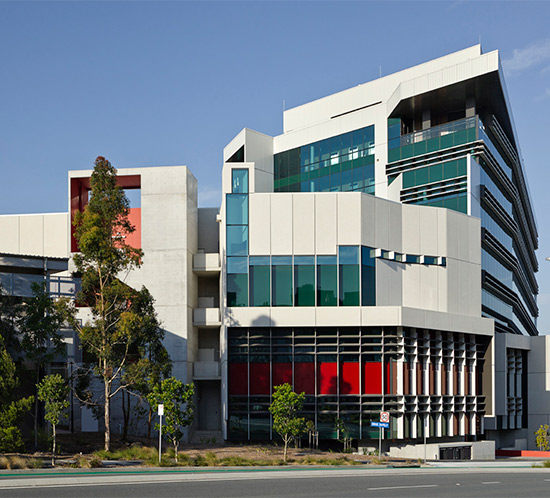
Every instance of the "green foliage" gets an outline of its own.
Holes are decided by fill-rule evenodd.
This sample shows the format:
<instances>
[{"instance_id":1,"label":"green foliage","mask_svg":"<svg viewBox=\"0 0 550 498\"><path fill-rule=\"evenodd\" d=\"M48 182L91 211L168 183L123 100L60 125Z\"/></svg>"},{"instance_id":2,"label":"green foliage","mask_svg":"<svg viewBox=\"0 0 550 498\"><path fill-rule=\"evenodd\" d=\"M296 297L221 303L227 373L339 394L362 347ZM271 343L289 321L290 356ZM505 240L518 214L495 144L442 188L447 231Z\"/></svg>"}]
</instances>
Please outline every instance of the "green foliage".
<instances>
[{"instance_id":1,"label":"green foliage","mask_svg":"<svg viewBox=\"0 0 550 498\"><path fill-rule=\"evenodd\" d=\"M163 434L167 436L172 442L174 448L176 463L178 460L178 446L184 434L183 429L192 423L194 415L194 407L193 402L194 388L194 384L185 384L173 377L164 380L158 385L154 386L148 397L150 405L157 408L159 404L164 404L164 409ZM161 425L156 424L154 429L159 430Z\"/></svg>"},{"instance_id":2,"label":"green foliage","mask_svg":"<svg viewBox=\"0 0 550 498\"><path fill-rule=\"evenodd\" d=\"M38 395L39 400L44 402L46 412L45 419L52 424L53 432L52 455L52 465L55 465L56 441L56 426L64 419L68 418L66 411L70 404L68 398L69 392L69 388L66 382L60 374L46 376L37 387Z\"/></svg>"},{"instance_id":3,"label":"green foliage","mask_svg":"<svg viewBox=\"0 0 550 498\"><path fill-rule=\"evenodd\" d=\"M344 448L344 452L351 452L351 439L349 435L349 430L343 419L336 417L334 427L338 434L338 440L343 443Z\"/></svg>"},{"instance_id":4,"label":"green foliage","mask_svg":"<svg viewBox=\"0 0 550 498\"><path fill-rule=\"evenodd\" d=\"M8 452L19 451L23 449L23 443L20 430L17 426L24 414L29 411L34 401L34 397L19 399L14 399L16 389L19 384L16 374L15 363L6 349L2 338L0 336L0 452Z\"/></svg>"},{"instance_id":5,"label":"green foliage","mask_svg":"<svg viewBox=\"0 0 550 498\"><path fill-rule=\"evenodd\" d=\"M156 316L143 312L143 302L152 308L152 299L145 288L138 292L122 282L119 277L140 266L143 255L142 251L126 244L126 236L135 231L129 220L129 202L122 189L117 184L116 170L104 157L98 157L90 180L91 192L89 202L82 212L77 213L74 220L75 236L80 252L72 257L81 279L82 288L77 301L89 306L93 319L81 325L73 313L72 324L78 332L85 354L95 365L94 373L104 384L103 400L93 400L89 390L84 396L85 401L96 406L103 404L103 411L105 430L105 449L110 450L110 399L121 390L128 389L137 377L143 377L132 371L131 365L143 357L143 345L149 341L143 338L153 329L158 333L159 328ZM142 370L141 365L135 369Z\"/></svg>"},{"instance_id":6,"label":"green foliage","mask_svg":"<svg viewBox=\"0 0 550 498\"><path fill-rule=\"evenodd\" d=\"M548 451L550 446L549 444L548 431L550 427L546 424L540 426L538 430L534 433L536 437L536 444L540 451Z\"/></svg>"},{"instance_id":7,"label":"green foliage","mask_svg":"<svg viewBox=\"0 0 550 498\"><path fill-rule=\"evenodd\" d=\"M25 304L17 321L21 339L21 347L25 357L34 367L35 375L35 389L40 381L41 372L46 365L60 355L65 356L66 352L65 344L59 330L69 316L70 310L68 299L61 299L54 301L49 294L46 282L40 283L34 282L31 287L33 295ZM38 445L38 396L35 392L34 428L35 440L35 449Z\"/></svg>"},{"instance_id":8,"label":"green foliage","mask_svg":"<svg viewBox=\"0 0 550 498\"><path fill-rule=\"evenodd\" d=\"M292 387L287 383L274 387L273 400L269 408L269 410L273 416L273 428L282 438L284 445L284 461L286 461L288 444L292 439L300 437L306 430L306 420L302 417L298 417L298 412L302 409L305 398L305 393L298 394L292 391Z\"/></svg>"},{"instance_id":9,"label":"green foliage","mask_svg":"<svg viewBox=\"0 0 550 498\"><path fill-rule=\"evenodd\" d=\"M68 417L66 410L70 405L68 398L69 392L69 388L65 380L60 374L46 376L38 386L38 394L39 400L45 402L45 408L46 412L45 419L50 422L53 426L57 426L62 420Z\"/></svg>"}]
</instances>

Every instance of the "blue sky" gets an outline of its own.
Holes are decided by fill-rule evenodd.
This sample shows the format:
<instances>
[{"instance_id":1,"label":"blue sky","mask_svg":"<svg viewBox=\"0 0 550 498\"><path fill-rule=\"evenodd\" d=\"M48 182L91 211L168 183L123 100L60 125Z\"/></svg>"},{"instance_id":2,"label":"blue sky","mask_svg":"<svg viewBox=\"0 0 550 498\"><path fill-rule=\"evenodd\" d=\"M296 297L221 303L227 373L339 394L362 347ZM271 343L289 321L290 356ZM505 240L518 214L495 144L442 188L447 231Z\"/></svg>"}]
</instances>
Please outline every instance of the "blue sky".
<instances>
[{"instance_id":1,"label":"blue sky","mask_svg":"<svg viewBox=\"0 0 550 498\"><path fill-rule=\"evenodd\" d=\"M245 126L274 136L282 131L282 106L292 107L378 77L380 65L385 75L481 42L484 51L499 50L506 72L507 86L539 225L540 241L540 330L550 333L550 263L543 260L550 255L550 236L545 217L550 210L547 167L550 121L550 3L542 1L368 2L263 2L103 2L9 2L0 0L0 214L65 211L67 207L67 170L91 168L96 155L105 155L117 168L184 164L190 167L200 184L200 202L203 206L219 204L220 175L223 147Z\"/></svg>"}]
</instances>

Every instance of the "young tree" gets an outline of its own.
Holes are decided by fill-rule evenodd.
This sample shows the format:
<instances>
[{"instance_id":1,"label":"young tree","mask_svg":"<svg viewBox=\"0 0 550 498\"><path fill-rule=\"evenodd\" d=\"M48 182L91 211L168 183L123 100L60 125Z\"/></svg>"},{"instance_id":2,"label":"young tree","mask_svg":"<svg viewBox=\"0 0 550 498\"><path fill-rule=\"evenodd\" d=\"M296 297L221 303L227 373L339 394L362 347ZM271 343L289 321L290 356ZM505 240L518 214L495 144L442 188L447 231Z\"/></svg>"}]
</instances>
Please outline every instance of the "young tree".
<instances>
[{"instance_id":1,"label":"young tree","mask_svg":"<svg viewBox=\"0 0 550 498\"><path fill-rule=\"evenodd\" d=\"M182 430L193 422L194 410L193 400L194 390L194 384L185 384L173 377L164 380L158 385L154 386L148 398L150 405L157 408L159 404L163 404L165 420L163 424L163 433L168 436L174 446L176 464L178 461L178 447L184 434ZM159 424L156 424L154 429L159 430Z\"/></svg>"},{"instance_id":2,"label":"young tree","mask_svg":"<svg viewBox=\"0 0 550 498\"><path fill-rule=\"evenodd\" d=\"M73 317L72 323L79 334L81 342L86 352L94 357L96 365L95 372L104 384L103 409L105 429L105 450L109 451L111 434L110 421L110 401L124 385L116 385L121 379L130 354L130 349L140 326L140 318L132 308L132 303L138 293L122 282L119 277L139 266L143 255L142 251L125 244L126 236L135 230L129 220L129 202L123 191L117 184L116 170L104 157L98 157L90 180L91 192L89 202L83 212L77 213L74 222L76 238L80 252L72 257L82 282L82 290L77 300L90 307L92 319L83 325Z\"/></svg>"},{"instance_id":3,"label":"young tree","mask_svg":"<svg viewBox=\"0 0 550 498\"><path fill-rule=\"evenodd\" d=\"M549 451L549 444L548 435L549 425L545 424L540 426L538 430L535 432L537 448L538 447L540 451Z\"/></svg>"},{"instance_id":4,"label":"young tree","mask_svg":"<svg viewBox=\"0 0 550 498\"><path fill-rule=\"evenodd\" d=\"M55 466L56 440L56 428L62 420L68 418L66 411L70 404L68 399L69 389L68 385L60 374L46 376L37 387L38 395L40 401L45 402L45 408L46 412L45 419L51 423L52 427L53 440L52 451L52 466Z\"/></svg>"},{"instance_id":5,"label":"young tree","mask_svg":"<svg viewBox=\"0 0 550 498\"><path fill-rule=\"evenodd\" d=\"M58 356L66 353L65 344L59 331L64 322L68 317L68 303L66 299L53 300L49 294L45 283L35 283L31 286L33 295L25 304L18 320L18 324L21 337L21 347L27 360L31 362L34 367L35 377L35 389L38 389L44 367ZM34 424L35 442L35 449L38 445L38 418L39 398L35 390Z\"/></svg>"},{"instance_id":6,"label":"young tree","mask_svg":"<svg viewBox=\"0 0 550 498\"><path fill-rule=\"evenodd\" d=\"M23 443L20 430L17 425L24 414L29 411L34 400L32 396L27 398L15 399L14 392L19 383L16 374L16 367L12 358L4 346L4 341L0 335L0 452L20 451L23 447Z\"/></svg>"},{"instance_id":7,"label":"young tree","mask_svg":"<svg viewBox=\"0 0 550 498\"><path fill-rule=\"evenodd\" d=\"M351 439L349 435L349 430L343 419L339 418L335 418L335 423L334 427L338 434L338 440L343 443L344 452L347 452L351 450Z\"/></svg>"},{"instance_id":8,"label":"young tree","mask_svg":"<svg viewBox=\"0 0 550 498\"><path fill-rule=\"evenodd\" d=\"M284 460L286 463L288 445L293 439L298 437L306 431L306 419L298 416L298 412L302 409L305 398L305 393L298 394L292 391L292 387L287 383L274 387L273 400L269 408L270 413L273 415L273 428L282 438L284 445Z\"/></svg>"},{"instance_id":9,"label":"young tree","mask_svg":"<svg viewBox=\"0 0 550 498\"><path fill-rule=\"evenodd\" d=\"M124 417L123 440L127 435L131 409L131 397L136 397L141 401L146 401L154 386L159 384L165 378L170 377L172 363L169 355L163 344L164 334L154 307L154 299L146 288L142 287L137 298L131 303L136 312L142 318L140 330L132 349L134 357L125 370L122 383L129 387L124 390L123 399L123 413ZM151 438L151 431L153 412L152 406L148 405L148 437Z\"/></svg>"}]
</instances>

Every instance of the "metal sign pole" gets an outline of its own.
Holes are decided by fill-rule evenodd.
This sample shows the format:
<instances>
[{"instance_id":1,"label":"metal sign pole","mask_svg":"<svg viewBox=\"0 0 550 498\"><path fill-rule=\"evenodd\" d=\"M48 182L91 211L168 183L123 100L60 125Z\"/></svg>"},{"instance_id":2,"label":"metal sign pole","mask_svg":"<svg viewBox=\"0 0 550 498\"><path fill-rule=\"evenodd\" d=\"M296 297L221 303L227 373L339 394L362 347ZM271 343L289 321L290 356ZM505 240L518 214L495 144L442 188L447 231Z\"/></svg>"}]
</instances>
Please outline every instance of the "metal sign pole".
<instances>
[{"instance_id":1,"label":"metal sign pole","mask_svg":"<svg viewBox=\"0 0 550 498\"><path fill-rule=\"evenodd\" d=\"M428 427L427 420L427 414L425 419L424 426L424 463L426 466L427 458L427 425Z\"/></svg>"},{"instance_id":2,"label":"metal sign pole","mask_svg":"<svg viewBox=\"0 0 550 498\"><path fill-rule=\"evenodd\" d=\"M379 455L378 455L380 460L381 458L381 439L382 429L379 425Z\"/></svg>"},{"instance_id":3,"label":"metal sign pole","mask_svg":"<svg viewBox=\"0 0 550 498\"><path fill-rule=\"evenodd\" d=\"M162 443L162 418L164 411L164 405L159 403L158 408L158 414L160 418L159 431L159 466L161 463Z\"/></svg>"}]
</instances>

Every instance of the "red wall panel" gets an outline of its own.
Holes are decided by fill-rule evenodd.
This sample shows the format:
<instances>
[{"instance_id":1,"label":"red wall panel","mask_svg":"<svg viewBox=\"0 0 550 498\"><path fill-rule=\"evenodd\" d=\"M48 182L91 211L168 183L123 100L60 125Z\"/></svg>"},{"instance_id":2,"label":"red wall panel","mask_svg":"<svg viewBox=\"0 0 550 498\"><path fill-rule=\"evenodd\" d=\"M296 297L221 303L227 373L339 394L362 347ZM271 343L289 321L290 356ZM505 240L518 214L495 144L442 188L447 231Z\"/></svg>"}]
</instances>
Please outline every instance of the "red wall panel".
<instances>
[{"instance_id":1,"label":"red wall panel","mask_svg":"<svg viewBox=\"0 0 550 498\"><path fill-rule=\"evenodd\" d=\"M290 384L292 386L292 363L272 363L272 382L273 386L277 386L286 383Z\"/></svg>"},{"instance_id":2,"label":"red wall panel","mask_svg":"<svg viewBox=\"0 0 550 498\"><path fill-rule=\"evenodd\" d=\"M294 391L297 393L305 392L307 394L315 394L315 364L312 362L299 362L294 364L295 374Z\"/></svg>"},{"instance_id":3,"label":"red wall panel","mask_svg":"<svg viewBox=\"0 0 550 498\"><path fill-rule=\"evenodd\" d=\"M331 363L322 363L318 364L318 394L337 394L337 384L338 380L337 373L337 363L329 362Z\"/></svg>"},{"instance_id":4,"label":"red wall panel","mask_svg":"<svg viewBox=\"0 0 550 498\"><path fill-rule=\"evenodd\" d=\"M247 395L248 393L247 379L248 375L247 370L247 363L229 363L229 395Z\"/></svg>"},{"instance_id":5,"label":"red wall panel","mask_svg":"<svg viewBox=\"0 0 550 498\"><path fill-rule=\"evenodd\" d=\"M250 363L250 395L270 395L270 363Z\"/></svg>"},{"instance_id":6,"label":"red wall panel","mask_svg":"<svg viewBox=\"0 0 550 498\"><path fill-rule=\"evenodd\" d=\"M358 362L345 362L341 364L340 389L340 394L359 394L360 390L360 370Z\"/></svg>"},{"instance_id":7,"label":"red wall panel","mask_svg":"<svg viewBox=\"0 0 550 498\"><path fill-rule=\"evenodd\" d=\"M363 394L382 394L382 367L381 362L367 362L363 364Z\"/></svg>"}]
</instances>

